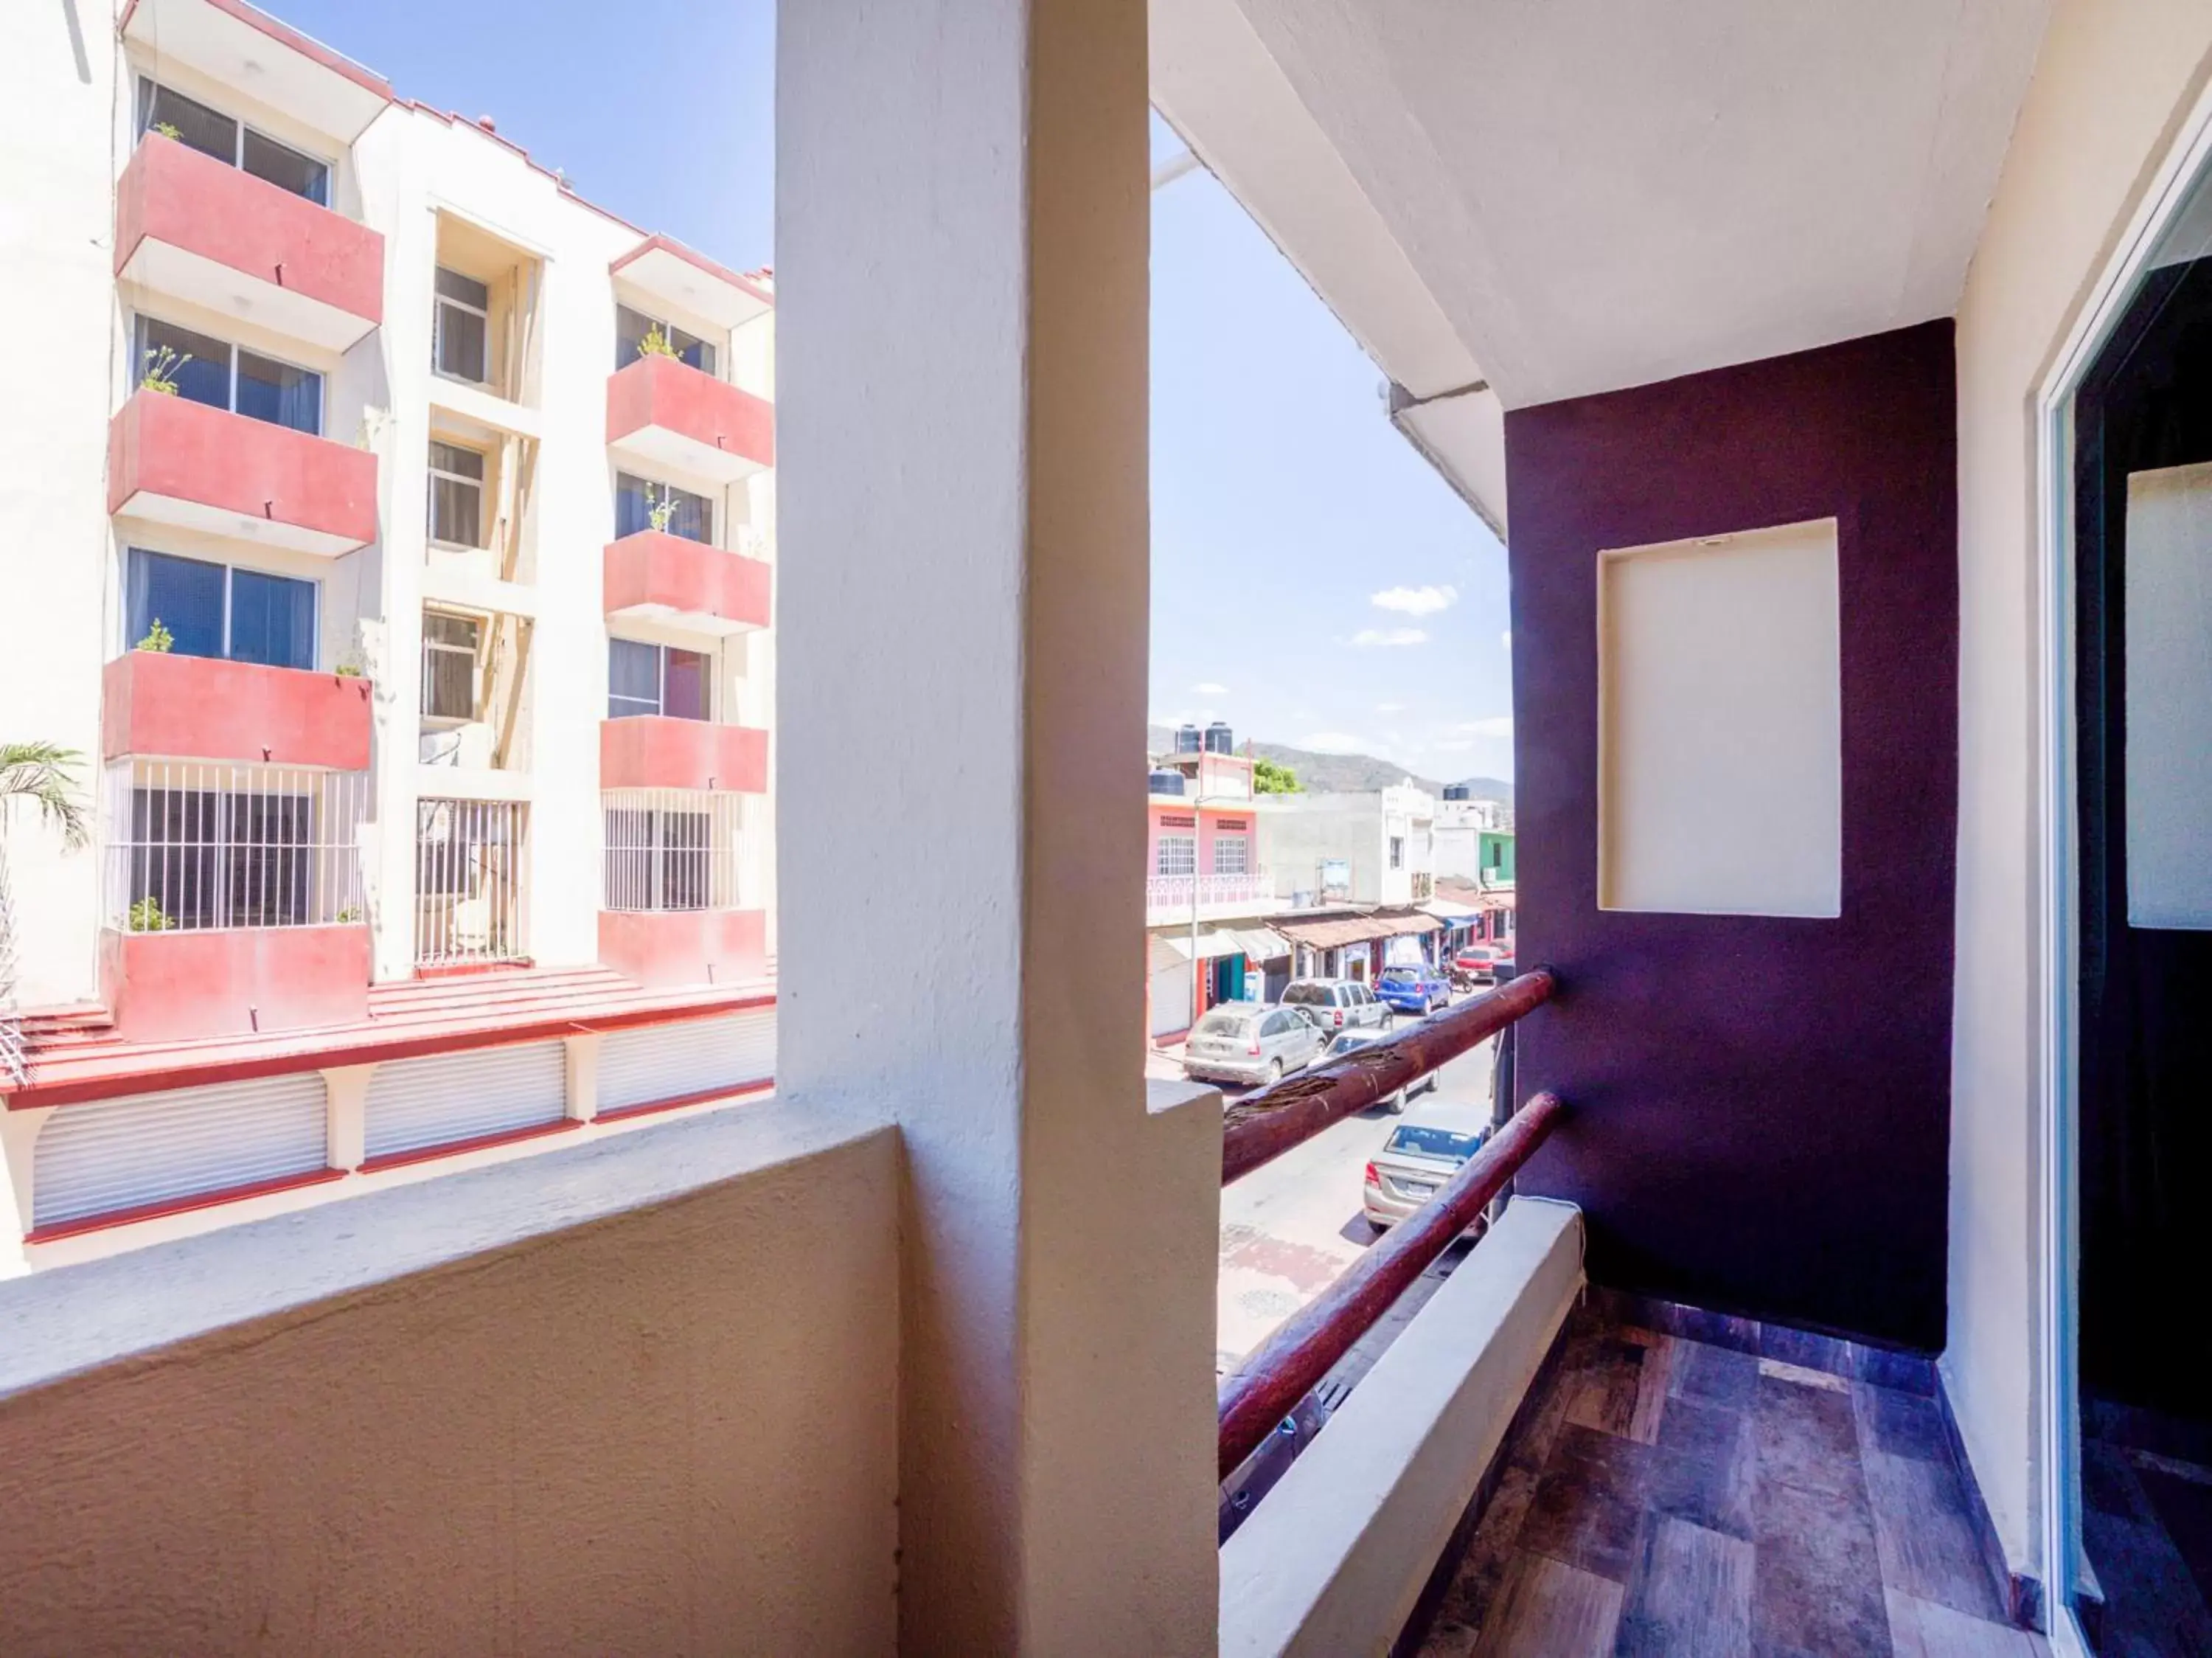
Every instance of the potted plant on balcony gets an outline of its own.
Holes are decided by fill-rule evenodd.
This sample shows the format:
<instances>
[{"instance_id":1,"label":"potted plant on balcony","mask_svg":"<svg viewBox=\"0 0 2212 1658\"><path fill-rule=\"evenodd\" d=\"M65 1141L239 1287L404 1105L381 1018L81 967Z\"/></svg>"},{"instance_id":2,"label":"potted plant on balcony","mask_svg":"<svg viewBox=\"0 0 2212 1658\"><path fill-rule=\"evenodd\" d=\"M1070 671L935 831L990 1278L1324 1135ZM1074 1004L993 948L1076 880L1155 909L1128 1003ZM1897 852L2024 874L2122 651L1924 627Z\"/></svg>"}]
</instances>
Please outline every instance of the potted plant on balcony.
<instances>
[{"instance_id":1,"label":"potted plant on balcony","mask_svg":"<svg viewBox=\"0 0 2212 1658\"><path fill-rule=\"evenodd\" d=\"M140 388L170 396L179 396L180 387L174 375L192 358L190 353L179 355L168 346L149 348L143 353Z\"/></svg>"},{"instance_id":2,"label":"potted plant on balcony","mask_svg":"<svg viewBox=\"0 0 2212 1658\"><path fill-rule=\"evenodd\" d=\"M678 505L669 486L662 485L656 497L648 491L647 511L651 528L655 532L666 533Z\"/></svg>"},{"instance_id":3,"label":"potted plant on balcony","mask_svg":"<svg viewBox=\"0 0 2212 1658\"><path fill-rule=\"evenodd\" d=\"M157 617L152 619L148 633L133 646L135 650L160 654L169 653L173 648L173 635Z\"/></svg>"},{"instance_id":4,"label":"potted plant on balcony","mask_svg":"<svg viewBox=\"0 0 2212 1658\"><path fill-rule=\"evenodd\" d=\"M649 356L659 356L675 359L681 355L665 326L656 322L651 326L638 343L638 352L641 358Z\"/></svg>"},{"instance_id":5,"label":"potted plant on balcony","mask_svg":"<svg viewBox=\"0 0 2212 1658\"><path fill-rule=\"evenodd\" d=\"M46 742L0 743L0 831L4 831L16 802L32 802L44 823L60 831L65 849L76 850L89 843L89 816L76 791L76 769L83 759L78 752ZM9 881L4 834L0 834L0 1080L20 1084L27 1076L15 1007L15 966L12 899Z\"/></svg>"}]
</instances>

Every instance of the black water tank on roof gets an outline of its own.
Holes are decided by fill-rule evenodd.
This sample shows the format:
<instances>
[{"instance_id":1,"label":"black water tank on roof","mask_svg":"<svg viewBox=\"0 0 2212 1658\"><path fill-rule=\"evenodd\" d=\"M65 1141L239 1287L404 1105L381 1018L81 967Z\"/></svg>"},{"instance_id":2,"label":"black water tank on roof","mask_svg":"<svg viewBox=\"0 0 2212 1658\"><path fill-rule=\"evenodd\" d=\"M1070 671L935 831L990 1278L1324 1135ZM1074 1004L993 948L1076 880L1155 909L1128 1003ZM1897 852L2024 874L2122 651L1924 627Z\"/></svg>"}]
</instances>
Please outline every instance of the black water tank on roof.
<instances>
[{"instance_id":1,"label":"black water tank on roof","mask_svg":"<svg viewBox=\"0 0 2212 1658\"><path fill-rule=\"evenodd\" d=\"M1182 796L1184 793L1185 779L1182 771L1170 768L1152 769L1149 773L1148 793L1154 795Z\"/></svg>"},{"instance_id":2,"label":"black water tank on roof","mask_svg":"<svg viewBox=\"0 0 2212 1658\"><path fill-rule=\"evenodd\" d=\"M1443 791L1443 799L1448 802L1461 801L1469 801L1473 798L1470 786L1463 783L1446 785Z\"/></svg>"},{"instance_id":3,"label":"black water tank on roof","mask_svg":"<svg viewBox=\"0 0 2212 1658\"><path fill-rule=\"evenodd\" d=\"M1234 749L1232 729L1225 722L1215 721L1208 725L1204 735L1204 748L1206 752L1225 754L1232 753Z\"/></svg>"},{"instance_id":4,"label":"black water tank on roof","mask_svg":"<svg viewBox=\"0 0 2212 1658\"><path fill-rule=\"evenodd\" d=\"M1175 751L1177 754L1197 753L1203 750L1203 739L1199 728L1194 723L1183 723L1176 733Z\"/></svg>"}]
</instances>

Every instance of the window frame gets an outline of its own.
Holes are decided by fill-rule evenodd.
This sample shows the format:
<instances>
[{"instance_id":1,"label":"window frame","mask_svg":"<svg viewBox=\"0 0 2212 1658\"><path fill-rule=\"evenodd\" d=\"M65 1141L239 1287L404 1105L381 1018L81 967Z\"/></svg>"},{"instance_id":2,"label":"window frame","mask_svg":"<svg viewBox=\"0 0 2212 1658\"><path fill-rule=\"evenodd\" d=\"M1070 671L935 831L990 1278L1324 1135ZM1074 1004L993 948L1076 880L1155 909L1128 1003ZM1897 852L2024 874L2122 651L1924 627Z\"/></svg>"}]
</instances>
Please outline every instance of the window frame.
<instances>
[{"instance_id":1,"label":"window frame","mask_svg":"<svg viewBox=\"0 0 2212 1658\"><path fill-rule=\"evenodd\" d=\"M324 370L307 366L171 320L149 310L133 310L131 331L134 354L128 393L135 396L146 373L150 347L147 337L149 326L161 326L198 335L223 345L226 351L226 412L291 432L302 430L245 412L239 408L240 358L242 352L314 379L316 387L314 430L301 435L323 437L328 412L329 376Z\"/></svg>"},{"instance_id":2,"label":"window frame","mask_svg":"<svg viewBox=\"0 0 2212 1658\"><path fill-rule=\"evenodd\" d=\"M1211 843L1210 857L1211 873L1217 876L1249 876L1254 873L1251 855L1251 836L1248 833L1217 833ZM1222 856L1224 848L1235 847L1238 868L1224 869Z\"/></svg>"},{"instance_id":3,"label":"window frame","mask_svg":"<svg viewBox=\"0 0 2212 1658\"><path fill-rule=\"evenodd\" d=\"M425 625L422 630L418 719L438 728L447 729L477 722L480 718L483 689L478 664L486 619L461 612L426 606L422 613ZM430 691L435 681L430 671L432 654L465 656L469 663L470 711L465 716L435 713L430 709ZM427 624L434 618L466 624L473 631L474 640L467 648L433 639Z\"/></svg>"},{"instance_id":4,"label":"window frame","mask_svg":"<svg viewBox=\"0 0 2212 1658\"><path fill-rule=\"evenodd\" d=\"M483 475L473 479L441 467L436 461L434 447L440 445L477 456L489 472L489 454L434 433L428 438L429 448L426 448L426 531L429 543L435 547L469 552L485 551L487 542L463 542L439 536L435 515L437 499L436 484L441 480L471 488L476 491L477 528L480 536L485 533L484 491L489 478Z\"/></svg>"},{"instance_id":5,"label":"window frame","mask_svg":"<svg viewBox=\"0 0 2212 1658\"><path fill-rule=\"evenodd\" d=\"M678 335L691 341L712 359L712 366L703 363L684 364L714 379L722 379L720 367L728 355L726 343L718 346L714 340L680 326L669 319L617 297L616 301L617 334L617 372L640 360L645 353L633 349L626 358L623 354L621 314L625 311L664 332L673 344ZM682 352L679 349L676 360L682 362Z\"/></svg>"},{"instance_id":6,"label":"window frame","mask_svg":"<svg viewBox=\"0 0 2212 1658\"><path fill-rule=\"evenodd\" d=\"M133 630L130 613L131 569L132 558L140 556L157 557L219 569L222 572L222 654L204 660L244 661L233 654L234 574L240 569L264 578L297 582L307 588L311 595L309 627L310 660L304 667L249 661L246 665L287 667L288 671L319 672L322 657L323 596L321 579L178 552L130 541L123 548L123 603L118 607L122 654L127 656L137 649L137 640L130 637ZM149 616L149 626L160 618Z\"/></svg>"},{"instance_id":7,"label":"window frame","mask_svg":"<svg viewBox=\"0 0 2212 1658\"><path fill-rule=\"evenodd\" d=\"M288 140L278 137L236 114L221 108L142 71L136 76L133 149L152 129L155 97L163 90L230 121L234 130L232 156L228 164L249 176L330 210L337 158L304 149ZM244 157L245 142L249 131L262 141L321 168L319 194L306 196L246 168ZM209 153L188 145L202 155Z\"/></svg>"},{"instance_id":8,"label":"window frame","mask_svg":"<svg viewBox=\"0 0 2212 1658\"><path fill-rule=\"evenodd\" d=\"M1156 878L1170 880L1195 879L1197 873L1197 837L1194 830L1189 832L1161 833L1156 839L1153 873ZM1170 868L1170 848L1188 849L1189 868Z\"/></svg>"},{"instance_id":9,"label":"window frame","mask_svg":"<svg viewBox=\"0 0 2212 1658\"><path fill-rule=\"evenodd\" d=\"M1391 870L1402 870L1405 867L1406 840L1402 836L1391 836L1388 838L1389 867Z\"/></svg>"},{"instance_id":10,"label":"window frame","mask_svg":"<svg viewBox=\"0 0 2212 1658\"><path fill-rule=\"evenodd\" d=\"M608 641L608 719L652 717L677 718L709 724L717 722L719 651L645 640L610 634ZM652 710L616 713L613 705L617 698L626 703L640 703L645 699L617 693L613 687L613 661L616 647L625 645L655 652L655 695ZM697 716L668 714L668 671L670 654L679 650L701 658L705 666L703 680L706 694L706 712Z\"/></svg>"},{"instance_id":11,"label":"window frame","mask_svg":"<svg viewBox=\"0 0 2212 1658\"><path fill-rule=\"evenodd\" d=\"M433 294L434 308L431 366L434 376L489 391L493 389L490 375L492 333L489 309L490 283L454 267L434 264ZM445 333L445 309L449 306L476 316L482 322L483 377L474 378L451 371L441 366L441 349ZM441 290L435 278L442 271L486 289L486 304L481 308Z\"/></svg>"}]
</instances>

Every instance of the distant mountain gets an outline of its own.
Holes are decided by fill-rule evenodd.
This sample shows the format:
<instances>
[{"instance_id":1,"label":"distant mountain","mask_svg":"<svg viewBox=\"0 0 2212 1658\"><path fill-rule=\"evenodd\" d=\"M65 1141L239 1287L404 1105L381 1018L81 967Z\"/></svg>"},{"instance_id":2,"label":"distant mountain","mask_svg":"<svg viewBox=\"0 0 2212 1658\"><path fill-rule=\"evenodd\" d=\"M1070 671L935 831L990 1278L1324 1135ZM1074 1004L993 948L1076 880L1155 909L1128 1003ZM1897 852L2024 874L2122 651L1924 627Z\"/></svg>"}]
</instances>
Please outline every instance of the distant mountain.
<instances>
[{"instance_id":1,"label":"distant mountain","mask_svg":"<svg viewBox=\"0 0 2212 1658\"><path fill-rule=\"evenodd\" d=\"M1441 795L1442 785L1437 781L1413 774L1398 764L1365 754L1328 753L1257 741L1249 745L1255 754L1295 770L1303 789L1308 793L1369 792L1408 782L1433 794ZM1512 802L1513 790L1510 783L1488 777L1465 779L1474 798ZM1148 726L1148 753L1156 755L1168 753L1173 747L1174 730L1167 726Z\"/></svg>"}]
</instances>

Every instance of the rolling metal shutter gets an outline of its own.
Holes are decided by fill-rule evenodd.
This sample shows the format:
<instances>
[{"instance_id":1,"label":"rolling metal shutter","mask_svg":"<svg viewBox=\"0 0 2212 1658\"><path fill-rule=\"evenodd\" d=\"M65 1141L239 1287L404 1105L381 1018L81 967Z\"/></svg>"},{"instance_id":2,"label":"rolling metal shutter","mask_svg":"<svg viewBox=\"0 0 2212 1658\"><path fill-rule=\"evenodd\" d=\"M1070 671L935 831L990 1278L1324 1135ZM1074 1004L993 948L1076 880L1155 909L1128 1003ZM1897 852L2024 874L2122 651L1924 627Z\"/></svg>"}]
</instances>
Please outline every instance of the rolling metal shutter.
<instances>
[{"instance_id":1,"label":"rolling metal shutter","mask_svg":"<svg viewBox=\"0 0 2212 1658\"><path fill-rule=\"evenodd\" d=\"M50 1226L306 1174L327 1166L325 1081L318 1070L285 1076L137 1094L58 1108L37 1135L33 1161L33 1226Z\"/></svg>"},{"instance_id":2,"label":"rolling metal shutter","mask_svg":"<svg viewBox=\"0 0 2212 1658\"><path fill-rule=\"evenodd\" d=\"M775 1013L772 1007L701 1019L609 1033L602 1040L598 1066L599 1111L605 1112L696 1094L708 1090L764 1082L773 1077L775 1058Z\"/></svg>"},{"instance_id":3,"label":"rolling metal shutter","mask_svg":"<svg viewBox=\"0 0 2212 1658\"><path fill-rule=\"evenodd\" d=\"M432 1055L380 1064L371 1079L365 1107L366 1155L372 1159L558 1122L565 1113L566 1082L563 1041L556 1039Z\"/></svg>"}]
</instances>

